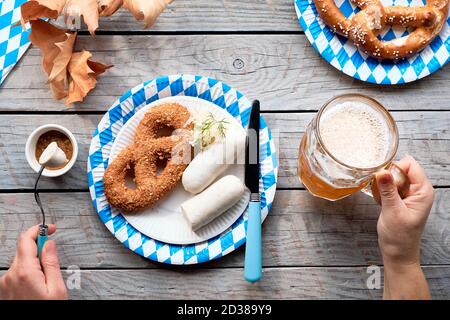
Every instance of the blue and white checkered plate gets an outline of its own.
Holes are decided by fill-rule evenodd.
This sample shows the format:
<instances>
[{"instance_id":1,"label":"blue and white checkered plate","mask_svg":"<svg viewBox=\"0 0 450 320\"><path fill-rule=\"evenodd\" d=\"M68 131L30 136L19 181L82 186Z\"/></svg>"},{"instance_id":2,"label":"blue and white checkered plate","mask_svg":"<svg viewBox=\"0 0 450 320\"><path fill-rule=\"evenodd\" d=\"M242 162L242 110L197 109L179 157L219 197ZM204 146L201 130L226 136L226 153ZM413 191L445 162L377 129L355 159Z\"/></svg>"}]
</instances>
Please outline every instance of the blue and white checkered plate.
<instances>
[{"instance_id":1,"label":"blue and white checkered plate","mask_svg":"<svg viewBox=\"0 0 450 320\"><path fill-rule=\"evenodd\" d=\"M171 75L159 77L143 83L128 91L112 105L103 117L93 135L88 158L88 182L93 205L102 221L115 237L131 250L148 259L163 263L180 265L201 263L219 258L233 251L245 243L245 238L247 222L247 210L225 231L209 240L193 244L178 245L162 242L149 237L133 227L117 209L110 206L104 194L103 175L107 166L112 147L117 136L124 124L143 107L157 100L175 96L186 96L195 97L206 100L227 111L245 128L248 124L251 107L251 103L243 94L224 83L214 79L200 76L186 75ZM275 195L278 169L278 162L275 146L270 131L262 117L261 118L260 145L260 180L261 212L263 221L269 212Z\"/></svg>"},{"instance_id":2,"label":"blue and white checkered plate","mask_svg":"<svg viewBox=\"0 0 450 320\"><path fill-rule=\"evenodd\" d=\"M22 30L21 26L12 26L16 23L20 21L20 6L28 0L0 0L0 86L16 64L27 50L30 45L28 38L30 30Z\"/></svg>"},{"instance_id":3,"label":"blue and white checkered plate","mask_svg":"<svg viewBox=\"0 0 450 320\"><path fill-rule=\"evenodd\" d=\"M450 16L439 35L435 38L429 46L422 51L409 58L397 61L380 60L369 57L358 50L352 41L336 34L327 26L323 22L318 15L313 0L294 0L296 10L300 24L308 39L316 51L335 68L350 76L360 80L378 84L400 84L414 81L427 76L444 66L450 59ZM336 5L347 18L360 10L349 0L335 0ZM407 31L401 28L387 28L380 36L382 40L389 40L407 35ZM424 4L426 0L381 0L384 5L420 6Z\"/></svg>"}]
</instances>

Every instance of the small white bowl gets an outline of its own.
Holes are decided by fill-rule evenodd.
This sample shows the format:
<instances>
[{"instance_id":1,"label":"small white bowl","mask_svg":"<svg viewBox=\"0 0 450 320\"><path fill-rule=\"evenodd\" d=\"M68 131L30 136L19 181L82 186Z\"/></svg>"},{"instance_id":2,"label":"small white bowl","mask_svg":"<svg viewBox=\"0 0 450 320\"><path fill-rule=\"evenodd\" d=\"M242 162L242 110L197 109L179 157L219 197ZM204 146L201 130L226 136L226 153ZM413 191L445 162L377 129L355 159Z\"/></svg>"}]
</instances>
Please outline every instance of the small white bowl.
<instances>
[{"instance_id":1,"label":"small white bowl","mask_svg":"<svg viewBox=\"0 0 450 320\"><path fill-rule=\"evenodd\" d=\"M72 168L76 161L78 154L78 145L76 140L73 134L66 128L62 126L55 124L48 124L37 128L31 134L26 142L25 151L26 158L30 166L34 171L38 173L41 167L35 155L37 142L40 136L49 131L55 130L60 132L64 134L69 138L73 148L73 152L72 157L68 163L61 169L55 170L44 169L42 175L46 177L57 177L65 174Z\"/></svg>"}]
</instances>

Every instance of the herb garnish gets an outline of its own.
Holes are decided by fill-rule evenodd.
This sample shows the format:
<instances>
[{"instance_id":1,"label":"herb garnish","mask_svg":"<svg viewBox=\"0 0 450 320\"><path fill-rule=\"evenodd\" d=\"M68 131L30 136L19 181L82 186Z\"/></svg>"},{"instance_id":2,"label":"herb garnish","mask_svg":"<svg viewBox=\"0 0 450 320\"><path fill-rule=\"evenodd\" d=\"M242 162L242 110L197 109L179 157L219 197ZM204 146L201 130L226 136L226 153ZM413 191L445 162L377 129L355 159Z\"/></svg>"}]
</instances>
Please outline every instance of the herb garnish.
<instances>
[{"instance_id":1,"label":"herb garnish","mask_svg":"<svg viewBox=\"0 0 450 320\"><path fill-rule=\"evenodd\" d=\"M202 148L200 149L204 149L208 146L216 141L216 131L220 138L224 138L226 129L225 125L229 123L225 119L217 120L210 111L207 117L201 124L196 124L195 129L197 132L197 136L194 143Z\"/></svg>"}]
</instances>

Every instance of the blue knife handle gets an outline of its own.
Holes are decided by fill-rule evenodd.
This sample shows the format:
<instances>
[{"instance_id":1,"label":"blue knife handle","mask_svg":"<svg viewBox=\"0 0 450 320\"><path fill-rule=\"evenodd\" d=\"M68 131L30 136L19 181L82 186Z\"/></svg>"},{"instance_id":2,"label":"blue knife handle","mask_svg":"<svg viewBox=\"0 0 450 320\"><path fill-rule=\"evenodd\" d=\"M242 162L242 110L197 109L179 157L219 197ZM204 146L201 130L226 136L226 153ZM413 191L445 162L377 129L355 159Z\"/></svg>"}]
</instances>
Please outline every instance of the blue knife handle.
<instances>
[{"instance_id":1,"label":"blue knife handle","mask_svg":"<svg viewBox=\"0 0 450 320\"><path fill-rule=\"evenodd\" d=\"M260 202L252 201L249 203L248 222L246 240L245 262L244 265L244 276L247 281L251 282L255 282L261 279L262 275L262 252L261 229L261 213Z\"/></svg>"},{"instance_id":2,"label":"blue knife handle","mask_svg":"<svg viewBox=\"0 0 450 320\"><path fill-rule=\"evenodd\" d=\"M48 238L48 231L47 226L40 226L40 227L37 239L38 255L38 257L41 257L41 254L44 246Z\"/></svg>"}]
</instances>

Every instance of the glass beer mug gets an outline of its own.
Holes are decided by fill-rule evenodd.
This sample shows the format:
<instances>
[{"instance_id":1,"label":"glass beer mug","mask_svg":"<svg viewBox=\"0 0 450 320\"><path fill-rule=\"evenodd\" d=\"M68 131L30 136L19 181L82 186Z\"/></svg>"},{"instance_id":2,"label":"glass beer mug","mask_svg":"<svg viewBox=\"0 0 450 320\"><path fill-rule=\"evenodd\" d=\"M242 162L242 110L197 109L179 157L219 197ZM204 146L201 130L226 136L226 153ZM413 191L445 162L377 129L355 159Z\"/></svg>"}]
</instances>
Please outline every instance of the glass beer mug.
<instances>
[{"instance_id":1,"label":"glass beer mug","mask_svg":"<svg viewBox=\"0 0 450 320\"><path fill-rule=\"evenodd\" d=\"M383 169L391 170L395 182L403 199L409 190L409 180L406 174L392 162L398 149L399 139L398 129L391 115L382 105L372 98L357 94L345 94L334 98L326 103L320 110L308 126L300 144L298 166L298 174L304 186L315 196L334 201L348 196L359 191L373 195L379 203L379 197L376 185L371 183L376 172Z\"/></svg>"}]
</instances>

